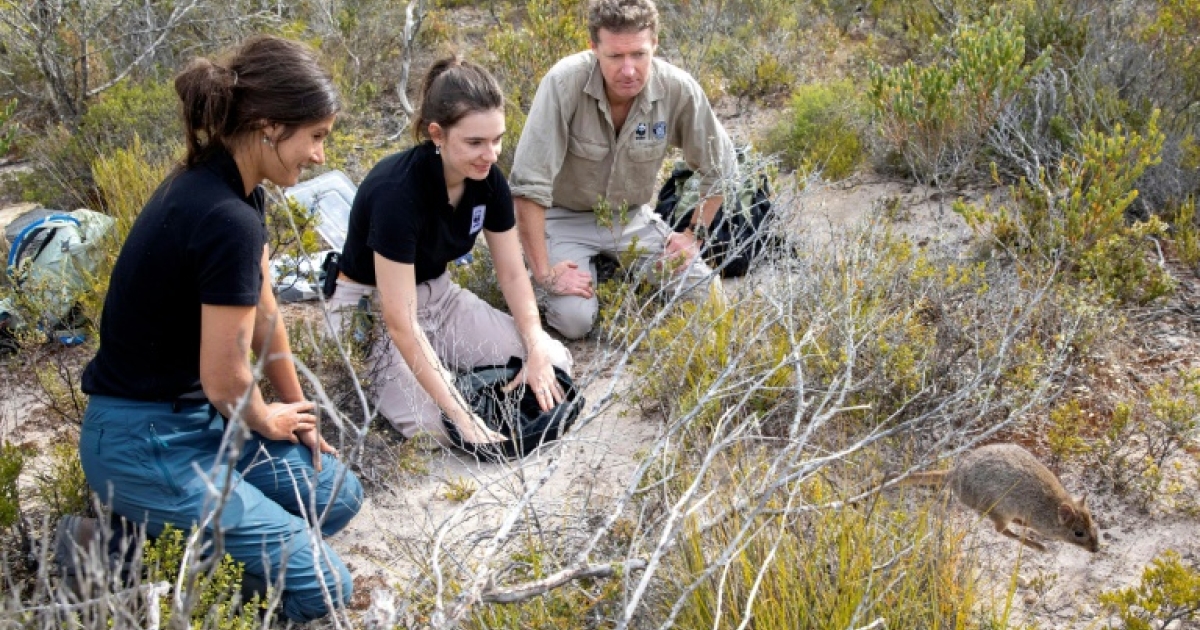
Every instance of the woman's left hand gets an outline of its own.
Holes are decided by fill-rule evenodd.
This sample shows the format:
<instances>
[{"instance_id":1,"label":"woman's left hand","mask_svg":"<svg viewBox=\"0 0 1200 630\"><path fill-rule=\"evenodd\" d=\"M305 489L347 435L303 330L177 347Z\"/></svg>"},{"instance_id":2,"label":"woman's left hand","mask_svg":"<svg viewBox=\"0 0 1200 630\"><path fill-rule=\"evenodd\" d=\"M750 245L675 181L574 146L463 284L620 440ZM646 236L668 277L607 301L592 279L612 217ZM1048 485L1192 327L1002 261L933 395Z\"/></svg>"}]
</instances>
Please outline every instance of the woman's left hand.
<instances>
[{"instance_id":1,"label":"woman's left hand","mask_svg":"<svg viewBox=\"0 0 1200 630\"><path fill-rule=\"evenodd\" d=\"M545 344L535 343L528 349L523 369L517 375L503 390L507 392L523 383L532 389L542 411L548 411L562 402L565 398L565 394L554 373L554 367L550 360L549 353L544 350Z\"/></svg>"},{"instance_id":2,"label":"woman's left hand","mask_svg":"<svg viewBox=\"0 0 1200 630\"><path fill-rule=\"evenodd\" d=\"M314 467L317 472L321 472L321 459L320 454L325 453L337 454L337 450L325 441L318 431L314 429L303 431L297 431L296 435L300 442L309 448L313 455L313 459Z\"/></svg>"}]
</instances>

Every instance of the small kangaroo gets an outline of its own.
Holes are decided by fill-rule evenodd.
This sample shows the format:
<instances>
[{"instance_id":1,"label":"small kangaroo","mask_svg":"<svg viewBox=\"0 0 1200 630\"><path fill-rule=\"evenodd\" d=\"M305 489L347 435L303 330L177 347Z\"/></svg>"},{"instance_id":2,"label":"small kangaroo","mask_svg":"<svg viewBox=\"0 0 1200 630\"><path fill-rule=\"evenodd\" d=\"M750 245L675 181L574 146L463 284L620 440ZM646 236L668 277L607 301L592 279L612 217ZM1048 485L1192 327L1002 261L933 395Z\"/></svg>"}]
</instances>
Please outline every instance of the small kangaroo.
<instances>
[{"instance_id":1,"label":"small kangaroo","mask_svg":"<svg viewBox=\"0 0 1200 630\"><path fill-rule=\"evenodd\" d=\"M1036 531L1047 537L1080 546L1093 553L1099 551L1099 541L1097 529L1086 506L1086 494L1077 500L1070 496L1053 473L1024 448L1014 444L992 444L977 448L963 455L949 471L936 471L912 474L901 483L934 485L948 482L960 501L977 512L990 518L998 532L1039 551L1047 551L1044 545L1011 532L1008 528L1011 522Z\"/></svg>"}]
</instances>

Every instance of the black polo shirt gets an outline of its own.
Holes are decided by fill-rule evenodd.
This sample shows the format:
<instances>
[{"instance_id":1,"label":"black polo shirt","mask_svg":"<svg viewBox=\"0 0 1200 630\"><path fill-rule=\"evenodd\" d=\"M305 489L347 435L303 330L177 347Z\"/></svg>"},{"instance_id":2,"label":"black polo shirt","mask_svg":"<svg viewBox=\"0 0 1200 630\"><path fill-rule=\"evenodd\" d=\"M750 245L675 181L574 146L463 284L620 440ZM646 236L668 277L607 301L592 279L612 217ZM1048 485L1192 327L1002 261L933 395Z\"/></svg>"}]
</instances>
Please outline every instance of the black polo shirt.
<instances>
[{"instance_id":1,"label":"black polo shirt","mask_svg":"<svg viewBox=\"0 0 1200 630\"><path fill-rule=\"evenodd\" d=\"M341 270L348 278L363 284L375 286L374 252L396 262L414 265L417 284L442 276L450 262L471 251L481 228L493 232L503 232L515 227L515 215L507 181L494 164L485 180L466 179L462 196L456 207L450 206L441 159L434 151L434 144L428 141L408 150L383 158L368 174L357 191L351 210L346 241L339 264Z\"/></svg>"},{"instance_id":2,"label":"black polo shirt","mask_svg":"<svg viewBox=\"0 0 1200 630\"><path fill-rule=\"evenodd\" d=\"M115 264L100 323L100 350L82 375L82 390L87 393L143 400L170 400L200 391L199 366L201 305L257 306L263 282L261 263L266 237L263 189L257 188L246 198L242 177L232 156L222 150L207 161L168 177L158 188L135 221Z\"/></svg>"}]
</instances>

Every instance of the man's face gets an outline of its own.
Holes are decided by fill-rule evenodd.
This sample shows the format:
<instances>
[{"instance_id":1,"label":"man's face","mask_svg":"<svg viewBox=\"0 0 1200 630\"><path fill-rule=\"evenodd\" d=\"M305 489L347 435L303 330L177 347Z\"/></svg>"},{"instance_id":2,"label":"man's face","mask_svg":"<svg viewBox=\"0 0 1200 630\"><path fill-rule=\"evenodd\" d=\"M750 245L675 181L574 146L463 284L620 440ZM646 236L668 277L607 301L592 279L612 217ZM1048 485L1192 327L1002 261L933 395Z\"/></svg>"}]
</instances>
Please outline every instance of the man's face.
<instances>
[{"instance_id":1,"label":"man's face","mask_svg":"<svg viewBox=\"0 0 1200 630\"><path fill-rule=\"evenodd\" d=\"M611 104L623 104L633 99L643 89L650 73L653 54L657 44L656 36L651 29L625 33L614 33L606 29L599 29L597 41L592 42L592 49L598 58L601 72L604 80L606 93Z\"/></svg>"}]
</instances>

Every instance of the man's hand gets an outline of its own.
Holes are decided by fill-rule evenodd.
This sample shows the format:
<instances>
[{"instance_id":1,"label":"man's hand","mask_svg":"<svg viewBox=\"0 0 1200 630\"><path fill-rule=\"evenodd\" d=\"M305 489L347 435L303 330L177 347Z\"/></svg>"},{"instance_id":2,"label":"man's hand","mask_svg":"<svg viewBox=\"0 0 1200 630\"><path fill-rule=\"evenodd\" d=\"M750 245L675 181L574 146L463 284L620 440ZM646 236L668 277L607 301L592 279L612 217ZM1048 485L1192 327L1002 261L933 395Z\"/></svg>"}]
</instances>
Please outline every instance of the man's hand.
<instances>
[{"instance_id":1,"label":"man's hand","mask_svg":"<svg viewBox=\"0 0 1200 630\"><path fill-rule=\"evenodd\" d=\"M592 297L594 293L591 274L585 270L580 270L575 262L568 260L564 260L551 267L549 272L533 279L544 290L553 295L573 295L587 299Z\"/></svg>"},{"instance_id":2,"label":"man's hand","mask_svg":"<svg viewBox=\"0 0 1200 630\"><path fill-rule=\"evenodd\" d=\"M668 236L665 248L659 263L660 270L664 265L672 265L673 273L679 274L688 268L699 254L701 243L689 232L673 232Z\"/></svg>"}]
</instances>

